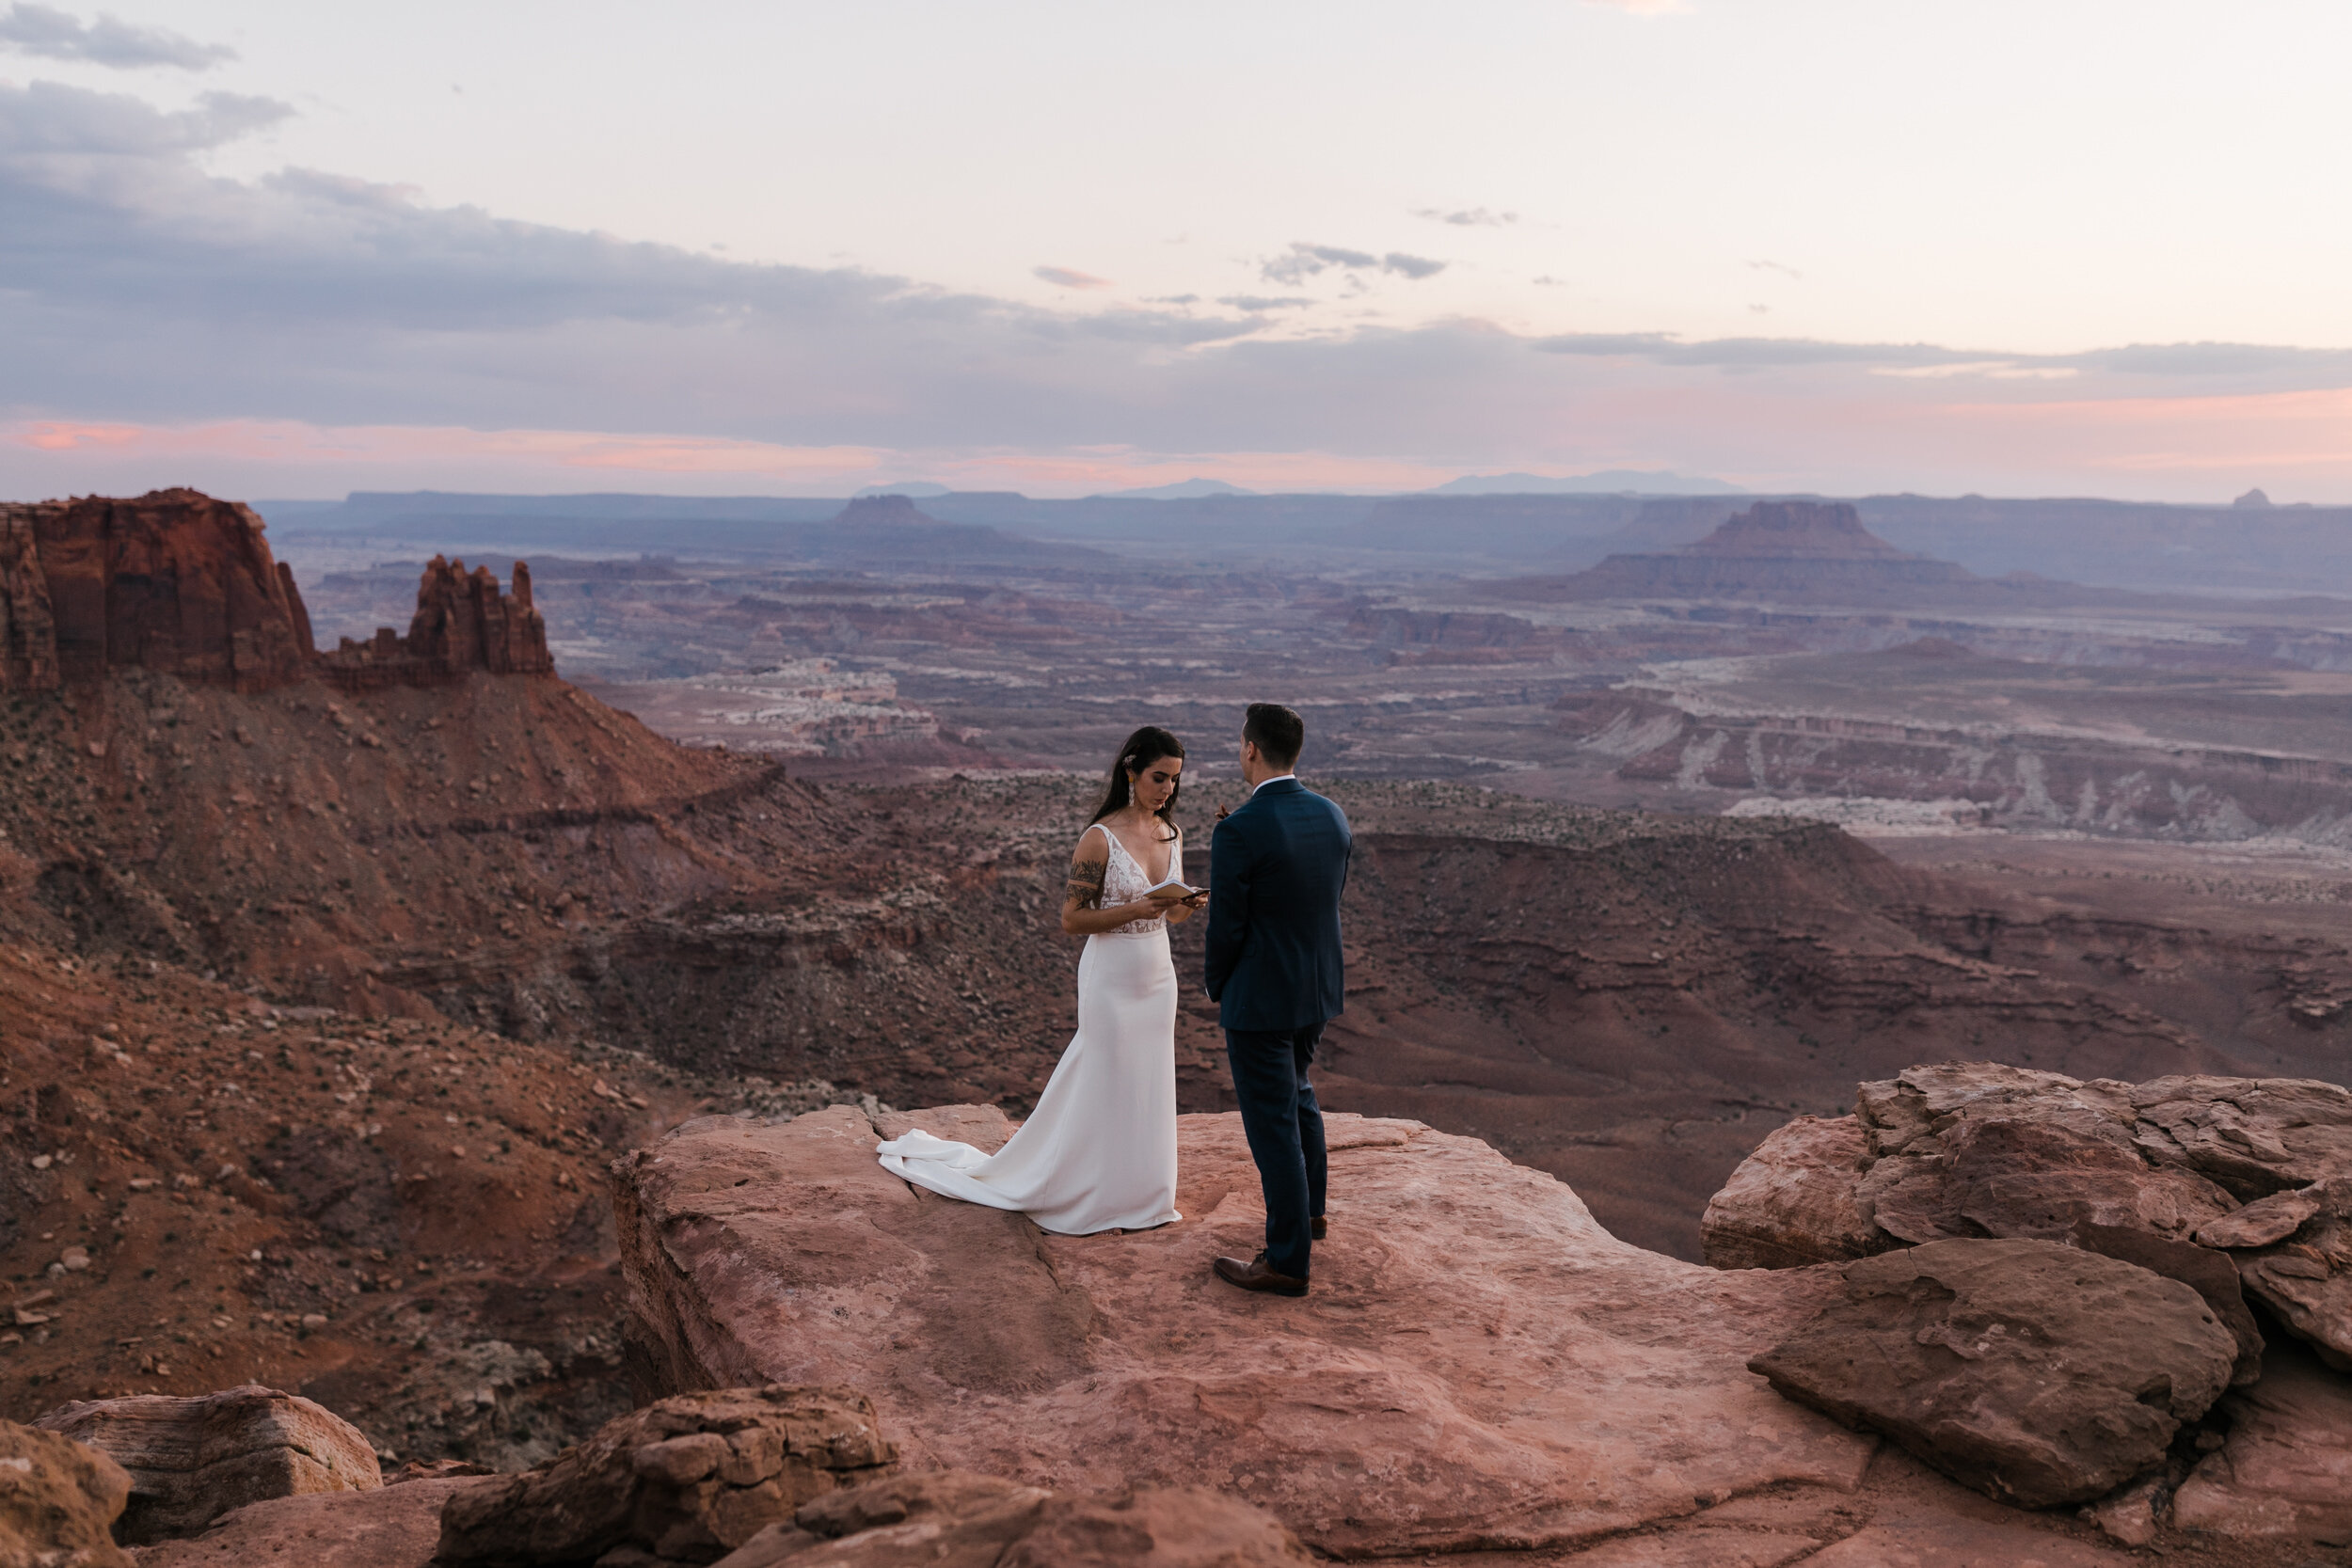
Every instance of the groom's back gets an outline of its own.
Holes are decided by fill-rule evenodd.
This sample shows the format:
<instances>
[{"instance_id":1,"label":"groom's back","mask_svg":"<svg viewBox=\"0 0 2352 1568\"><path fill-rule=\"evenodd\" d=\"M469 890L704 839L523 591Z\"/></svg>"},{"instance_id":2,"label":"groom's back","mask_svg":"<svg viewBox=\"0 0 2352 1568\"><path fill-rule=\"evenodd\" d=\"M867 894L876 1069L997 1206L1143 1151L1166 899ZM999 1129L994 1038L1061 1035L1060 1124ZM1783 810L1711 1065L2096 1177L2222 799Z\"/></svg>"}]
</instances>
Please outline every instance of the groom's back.
<instances>
[{"instance_id":1,"label":"groom's back","mask_svg":"<svg viewBox=\"0 0 2352 1568\"><path fill-rule=\"evenodd\" d=\"M1344 815L1335 803L1287 779L1268 784L1216 828L1213 836L1206 979L1211 995L1219 1001L1222 1025L1231 1030L1302 1029L1338 1015L1343 1010L1344 987L1339 915L1353 839Z\"/></svg>"}]
</instances>

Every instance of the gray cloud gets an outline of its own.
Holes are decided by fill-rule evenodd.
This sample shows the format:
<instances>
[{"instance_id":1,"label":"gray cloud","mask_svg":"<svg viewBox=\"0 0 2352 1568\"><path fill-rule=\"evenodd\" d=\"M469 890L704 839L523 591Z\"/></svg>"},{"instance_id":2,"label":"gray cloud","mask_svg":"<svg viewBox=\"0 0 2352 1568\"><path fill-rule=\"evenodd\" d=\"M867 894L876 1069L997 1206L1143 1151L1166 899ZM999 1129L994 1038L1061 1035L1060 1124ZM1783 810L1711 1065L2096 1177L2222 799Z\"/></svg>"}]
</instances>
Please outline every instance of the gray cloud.
<instances>
[{"instance_id":1,"label":"gray cloud","mask_svg":"<svg viewBox=\"0 0 2352 1568\"><path fill-rule=\"evenodd\" d=\"M2068 357L2065 363L2131 374L2175 376L2232 376L2306 369L2339 374L2352 373L2352 351L2217 342L2133 345L2094 351Z\"/></svg>"},{"instance_id":2,"label":"gray cloud","mask_svg":"<svg viewBox=\"0 0 2352 1568\"><path fill-rule=\"evenodd\" d=\"M160 66L199 71L237 58L236 51L225 45L206 44L169 30L136 26L102 12L95 23L85 24L68 13L44 5L18 3L0 13L0 46L39 57L91 63L119 70Z\"/></svg>"},{"instance_id":3,"label":"gray cloud","mask_svg":"<svg viewBox=\"0 0 2352 1568\"><path fill-rule=\"evenodd\" d=\"M1447 262L1393 251L1384 256L1342 247L1294 242L1286 253L1261 263L1261 274L1267 281L1295 287L1322 273L1336 269L1356 274L1376 271L1399 275L1417 281L1445 270Z\"/></svg>"},{"instance_id":4,"label":"gray cloud","mask_svg":"<svg viewBox=\"0 0 2352 1568\"><path fill-rule=\"evenodd\" d=\"M1296 294L1235 294L1213 306L1180 295L1132 309L1052 309L849 268L766 266L425 204L412 191L303 169L248 182L208 176L194 157L287 113L267 100L209 98L170 113L128 98L42 84L0 91L0 403L12 418L174 421L233 418L361 424L661 433L809 445L1036 451L1113 446L1157 451L1315 451L1440 458L1470 466L1581 460L1561 435L1623 389L1688 387L1696 374L1747 373L1760 400L1831 392L1930 404L1951 396L1947 381L1889 378L1879 372L2005 365L2074 370L2069 388L2138 391L2185 379L2203 391L2344 385L2352 355L2212 344L2135 346L2066 357L2004 356L1940 347L1617 332L1531 339L1473 320L1403 329L1360 323L1313 338L1280 339L1267 329ZM1731 471L1791 462L1779 438L1677 427L1644 462ZM1381 275L1398 257L1302 245L1290 253L1351 278ZM2035 398L2044 383L1970 381L1969 397Z\"/></svg>"},{"instance_id":5,"label":"gray cloud","mask_svg":"<svg viewBox=\"0 0 2352 1568\"><path fill-rule=\"evenodd\" d=\"M1520 216L1515 212L1497 213L1481 207L1472 209L1447 211L1430 208L1412 209L1412 215L1457 227L1503 227L1517 224Z\"/></svg>"},{"instance_id":6,"label":"gray cloud","mask_svg":"<svg viewBox=\"0 0 2352 1568\"><path fill-rule=\"evenodd\" d=\"M37 156L160 159L212 149L265 128L293 115L291 106L275 100L219 92L202 94L194 108L167 113L131 95L100 93L48 81L36 81L22 88L0 84L0 160L15 161Z\"/></svg>"},{"instance_id":7,"label":"gray cloud","mask_svg":"<svg viewBox=\"0 0 2352 1568\"><path fill-rule=\"evenodd\" d=\"M0 405L126 418L279 417L339 422L576 423L581 428L692 429L767 439L864 440L938 400L946 417L993 429L1023 405L1000 391L1005 379L1036 378L1039 397L1089 404L1141 355L1229 341L1262 329L1254 316L1148 309L1060 312L864 271L746 264L681 249L504 219L472 207L426 207L408 190L299 168L250 182L210 177L190 156L283 118L283 104L215 95L173 114L124 96L43 83L0 88ZM791 427L781 431L743 405L762 399Z\"/></svg>"},{"instance_id":8,"label":"gray cloud","mask_svg":"<svg viewBox=\"0 0 2352 1568\"><path fill-rule=\"evenodd\" d=\"M1309 307L1314 303L1311 299L1298 296L1266 296L1243 294L1218 297L1217 303L1236 309L1252 312L1259 312Z\"/></svg>"},{"instance_id":9,"label":"gray cloud","mask_svg":"<svg viewBox=\"0 0 2352 1568\"><path fill-rule=\"evenodd\" d=\"M2063 355L2039 355L1958 349L1933 344L1844 343L1806 339L1735 338L1688 341L1668 333L1561 334L1531 340L1528 345L1543 353L1644 360L1669 365L1740 370L1841 364L1903 371L1961 367L2021 372L2105 372L2178 377L2260 377L2285 373L2326 378L2352 375L2352 351L2208 342L2169 345L2136 345Z\"/></svg>"},{"instance_id":10,"label":"gray cloud","mask_svg":"<svg viewBox=\"0 0 2352 1568\"><path fill-rule=\"evenodd\" d=\"M1530 346L1546 353L1579 356L1643 358L1664 364L1738 369L1836 363L1914 367L1977 362L2015 357L1965 352L1926 344L1851 344L1803 339L1726 339L1688 341L1668 333L1620 333L1613 334L1562 334L1532 340Z\"/></svg>"}]
</instances>

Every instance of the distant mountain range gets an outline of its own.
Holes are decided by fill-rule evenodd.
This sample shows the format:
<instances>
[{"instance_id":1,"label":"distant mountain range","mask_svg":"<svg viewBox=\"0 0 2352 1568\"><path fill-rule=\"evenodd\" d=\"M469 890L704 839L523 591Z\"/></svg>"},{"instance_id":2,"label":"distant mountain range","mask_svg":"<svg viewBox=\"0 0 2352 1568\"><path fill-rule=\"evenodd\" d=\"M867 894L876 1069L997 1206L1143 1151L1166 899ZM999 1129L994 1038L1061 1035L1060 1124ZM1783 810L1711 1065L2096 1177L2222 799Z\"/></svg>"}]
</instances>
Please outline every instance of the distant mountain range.
<instances>
[{"instance_id":1,"label":"distant mountain range","mask_svg":"<svg viewBox=\"0 0 2352 1568\"><path fill-rule=\"evenodd\" d=\"M927 533L927 561L940 550L1010 566L1041 560L1031 541L1187 555L1196 562L1433 563L1482 575L1577 571L1613 554L1652 554L1694 543L1755 499L1809 500L1820 497L1596 491L1465 493L1460 484L1596 484L1632 480L1693 486L1719 482L1654 474L1603 473L1568 481L1503 474L1461 480L1440 491L1397 496L1315 494L1250 495L1216 481L1187 481L1199 493L1038 499L1009 491L923 494L925 520L993 531L960 537ZM2007 499L1881 495L1855 500L1860 524L1898 549L1952 562L1986 578L2024 572L2081 583L2149 590L2352 593L2352 506L2172 505L2078 498ZM423 553L513 546L520 553L646 552L765 560L866 560L881 546L873 530L842 527L843 499L600 494L547 496L358 492L340 501L257 501L276 539L299 534L403 542ZM908 496L914 483L882 492Z\"/></svg>"},{"instance_id":2,"label":"distant mountain range","mask_svg":"<svg viewBox=\"0 0 2352 1568\"><path fill-rule=\"evenodd\" d=\"M1263 494L1214 479L1196 477L1185 481L1147 487L1107 492L1088 499L1195 499L1219 496L1250 497Z\"/></svg>"},{"instance_id":3,"label":"distant mountain range","mask_svg":"<svg viewBox=\"0 0 2352 1568\"><path fill-rule=\"evenodd\" d=\"M1749 493L1740 487L1703 476L1686 476L1664 470L1611 469L1580 476L1550 477L1517 472L1490 475L1466 475L1422 493L1437 496L1627 494L1675 496L1736 496Z\"/></svg>"}]
</instances>

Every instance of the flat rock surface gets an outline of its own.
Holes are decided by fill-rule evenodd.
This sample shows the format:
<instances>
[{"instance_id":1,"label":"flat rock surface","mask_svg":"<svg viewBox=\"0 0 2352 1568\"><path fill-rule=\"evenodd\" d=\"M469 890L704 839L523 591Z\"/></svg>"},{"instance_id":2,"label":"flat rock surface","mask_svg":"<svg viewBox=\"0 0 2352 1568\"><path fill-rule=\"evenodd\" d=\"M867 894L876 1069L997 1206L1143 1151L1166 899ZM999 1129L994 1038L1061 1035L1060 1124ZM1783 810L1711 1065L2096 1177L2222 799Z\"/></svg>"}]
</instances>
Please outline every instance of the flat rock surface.
<instances>
[{"instance_id":1,"label":"flat rock surface","mask_svg":"<svg viewBox=\"0 0 2352 1568\"><path fill-rule=\"evenodd\" d=\"M2171 1523L2179 1529L2244 1538L2312 1539L2340 1544L2352 1544L2352 1383L2321 1366L2305 1348L2283 1342L2271 1347L2257 1385L2227 1394L2221 1407L2232 1422L2224 1448L2206 1457L2173 1496Z\"/></svg>"},{"instance_id":2,"label":"flat rock surface","mask_svg":"<svg viewBox=\"0 0 2352 1568\"><path fill-rule=\"evenodd\" d=\"M1251 1505L1199 1488L1142 1489L1101 1497L1061 1495L969 1472L946 1471L896 1477L816 1499L799 1511L797 1522L771 1528L719 1561L718 1568L1002 1568L1031 1563L1057 1568L1307 1568L1316 1560L1277 1519Z\"/></svg>"},{"instance_id":3,"label":"flat rock surface","mask_svg":"<svg viewBox=\"0 0 2352 1568\"><path fill-rule=\"evenodd\" d=\"M1744 1362L1787 1337L1842 1291L1835 1272L1718 1272L1633 1248L1607 1235L1567 1187L1470 1140L1402 1121L1330 1117L1332 1240L1318 1247L1314 1294L1295 1301L1240 1293L1212 1277L1211 1259L1263 1244L1258 1185L1235 1115L1180 1119L1181 1222L1148 1233L1072 1238L914 1189L875 1164L876 1126L853 1107L834 1107L775 1127L707 1117L616 1164L616 1201L635 1353L661 1389L775 1382L840 1384L867 1391L911 1466L961 1466L1065 1492L1197 1484L1263 1506L1317 1549L1344 1552L1572 1543L1688 1513L1780 1481L1854 1487L1874 1444L1774 1395ZM999 1112L962 1108L911 1118L944 1134L995 1142L1008 1131Z\"/></svg>"},{"instance_id":4,"label":"flat rock surface","mask_svg":"<svg viewBox=\"0 0 2352 1568\"><path fill-rule=\"evenodd\" d=\"M1953 1239L1857 1261L1845 1267L1846 1294L1789 1340L1751 1363L1785 1392L1849 1422L1884 1433L1938 1468L2003 1500L2039 1508L2097 1497L2160 1462L2180 1424L2201 1418L2229 1384L2237 1341L2193 1289L2134 1265L2049 1242Z\"/></svg>"},{"instance_id":5,"label":"flat rock surface","mask_svg":"<svg viewBox=\"0 0 2352 1568\"><path fill-rule=\"evenodd\" d=\"M249 1568L283 1564L287 1568L424 1568L435 1556L442 1507L455 1494L485 1483L489 1478L471 1477L411 1481L363 1494L315 1494L248 1504L223 1516L201 1535L146 1547L137 1553L137 1568Z\"/></svg>"}]
</instances>

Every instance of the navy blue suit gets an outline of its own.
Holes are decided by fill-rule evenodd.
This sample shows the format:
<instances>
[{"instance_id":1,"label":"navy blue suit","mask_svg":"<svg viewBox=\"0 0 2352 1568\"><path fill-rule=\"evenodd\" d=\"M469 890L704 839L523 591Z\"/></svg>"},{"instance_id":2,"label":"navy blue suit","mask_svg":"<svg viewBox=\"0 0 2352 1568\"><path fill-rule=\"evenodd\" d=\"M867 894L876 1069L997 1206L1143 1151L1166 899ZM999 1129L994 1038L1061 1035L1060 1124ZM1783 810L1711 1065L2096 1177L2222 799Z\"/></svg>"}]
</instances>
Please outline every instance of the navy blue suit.
<instances>
[{"instance_id":1,"label":"navy blue suit","mask_svg":"<svg viewBox=\"0 0 2352 1568\"><path fill-rule=\"evenodd\" d=\"M1344 1008L1340 907L1353 838L1341 808L1291 779L1270 780L1214 829L1204 975L1208 995L1219 1004L1239 1108L1268 1210L1266 1265L1296 1279L1309 1277L1311 1218L1324 1212L1327 1164L1322 1117L1307 1073L1325 1024Z\"/></svg>"}]
</instances>

